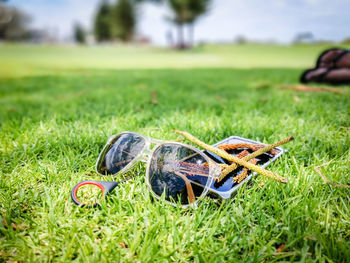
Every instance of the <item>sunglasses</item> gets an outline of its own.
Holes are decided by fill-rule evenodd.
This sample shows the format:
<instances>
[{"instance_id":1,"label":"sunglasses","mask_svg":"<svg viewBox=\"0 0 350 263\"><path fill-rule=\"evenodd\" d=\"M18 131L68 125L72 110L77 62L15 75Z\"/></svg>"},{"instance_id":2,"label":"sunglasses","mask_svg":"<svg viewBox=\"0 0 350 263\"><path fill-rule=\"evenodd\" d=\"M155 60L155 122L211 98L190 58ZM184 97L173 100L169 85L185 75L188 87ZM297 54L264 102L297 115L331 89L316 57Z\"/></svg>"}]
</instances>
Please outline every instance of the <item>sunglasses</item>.
<instances>
[{"instance_id":1,"label":"sunglasses","mask_svg":"<svg viewBox=\"0 0 350 263\"><path fill-rule=\"evenodd\" d=\"M211 159L201 151L189 145L177 142L164 141L151 138L132 132L123 132L110 137L100 154L96 163L96 172L100 175L109 175L113 176L127 173L133 167L139 162L147 162L146 177L146 183L152 194L159 200L163 195L166 202L174 206L180 205L185 208L189 206L196 206L199 200L204 197L207 193L214 180L220 176L222 167ZM110 192L119 184L130 179L135 176L130 176L119 182L94 181L90 180L80 182L72 189L71 196L75 204L86 206L95 206Z\"/></svg>"}]
</instances>

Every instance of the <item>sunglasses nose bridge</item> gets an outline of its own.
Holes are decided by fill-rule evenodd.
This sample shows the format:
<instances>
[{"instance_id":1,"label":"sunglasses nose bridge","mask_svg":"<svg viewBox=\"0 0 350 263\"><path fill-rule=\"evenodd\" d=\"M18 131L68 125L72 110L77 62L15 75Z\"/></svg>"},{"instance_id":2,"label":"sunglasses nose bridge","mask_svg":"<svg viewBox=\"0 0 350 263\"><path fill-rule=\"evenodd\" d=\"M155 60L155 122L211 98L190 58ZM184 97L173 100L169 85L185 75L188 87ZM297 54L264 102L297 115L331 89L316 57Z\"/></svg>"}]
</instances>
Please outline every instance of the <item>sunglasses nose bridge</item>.
<instances>
[{"instance_id":1,"label":"sunglasses nose bridge","mask_svg":"<svg viewBox=\"0 0 350 263\"><path fill-rule=\"evenodd\" d=\"M156 144L156 145L164 143L164 141L162 140L151 138L149 138L149 139L152 144Z\"/></svg>"},{"instance_id":2,"label":"sunglasses nose bridge","mask_svg":"<svg viewBox=\"0 0 350 263\"><path fill-rule=\"evenodd\" d=\"M147 162L152 153L152 150L148 148L147 148L145 149L144 149L140 157L140 161L145 162Z\"/></svg>"}]
</instances>

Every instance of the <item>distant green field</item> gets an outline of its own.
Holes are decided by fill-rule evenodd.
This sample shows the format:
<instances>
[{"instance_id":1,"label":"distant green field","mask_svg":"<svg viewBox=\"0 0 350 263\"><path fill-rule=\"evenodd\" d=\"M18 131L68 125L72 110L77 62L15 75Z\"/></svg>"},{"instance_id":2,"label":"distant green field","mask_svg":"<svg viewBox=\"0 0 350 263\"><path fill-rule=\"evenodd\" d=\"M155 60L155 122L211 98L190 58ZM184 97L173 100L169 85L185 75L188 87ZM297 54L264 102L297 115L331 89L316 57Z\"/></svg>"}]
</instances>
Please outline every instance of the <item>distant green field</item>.
<instances>
[{"instance_id":1,"label":"distant green field","mask_svg":"<svg viewBox=\"0 0 350 263\"><path fill-rule=\"evenodd\" d=\"M350 98L350 86L341 86L344 95L329 93L309 93L278 89L280 85L297 83L302 68L310 66L315 62L315 56L327 46L206 46L181 53L164 49L127 47L70 47L10 45L0 45L0 52L0 262L163 262L266 262L287 261L310 262L347 262L350 257L350 193L348 188L338 188L326 184L314 170L315 166L333 160L322 172L329 180L341 184L349 184L350 180ZM197 210L183 210L153 199L145 183L145 166L139 166L130 172L142 175L122 185L98 208L90 209L75 207L70 198L70 190L79 181L88 179L113 180L97 176L93 171L96 158L110 135L127 130L138 132L155 138L174 140L179 138L171 132L174 128L190 132L211 145L233 134L268 143L293 135L296 140L283 147L289 151L268 169L290 180L284 185L257 175L250 185L244 185L233 198L218 205L210 198L203 198ZM158 104L151 101L156 93Z\"/></svg>"},{"instance_id":2,"label":"distant green field","mask_svg":"<svg viewBox=\"0 0 350 263\"><path fill-rule=\"evenodd\" d=\"M317 55L330 45L299 45L289 46L267 45L250 44L242 45L229 45L207 46L198 47L193 50L182 52L161 48L142 46L89 46L85 47L73 46L46 46L24 45L9 45L4 44L0 46L0 77L45 74L55 74L59 73L83 70L104 70L127 69L168 69L191 68L304 68L313 66Z\"/></svg>"}]
</instances>

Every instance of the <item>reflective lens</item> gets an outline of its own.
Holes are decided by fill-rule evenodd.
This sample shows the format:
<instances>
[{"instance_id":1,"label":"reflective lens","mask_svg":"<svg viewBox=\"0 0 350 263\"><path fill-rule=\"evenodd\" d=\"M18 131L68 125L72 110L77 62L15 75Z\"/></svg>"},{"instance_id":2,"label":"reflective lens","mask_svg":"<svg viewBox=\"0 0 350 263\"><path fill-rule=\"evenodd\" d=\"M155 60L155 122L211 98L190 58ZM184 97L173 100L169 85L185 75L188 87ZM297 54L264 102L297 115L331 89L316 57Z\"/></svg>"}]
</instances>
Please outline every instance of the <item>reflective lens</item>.
<instances>
[{"instance_id":1,"label":"reflective lens","mask_svg":"<svg viewBox=\"0 0 350 263\"><path fill-rule=\"evenodd\" d=\"M186 205L195 202L197 198L205 194L209 185L211 184L213 179L209 175L209 167L206 159L202 154L184 146L177 144L168 143L160 146L153 153L149 168L148 184L155 195L160 197L164 192L166 200L175 203L180 201L182 205Z\"/></svg>"},{"instance_id":2,"label":"reflective lens","mask_svg":"<svg viewBox=\"0 0 350 263\"><path fill-rule=\"evenodd\" d=\"M121 135L113 141L100 160L97 167L97 171L102 174L115 174L121 171L125 167L136 157L140 154L143 149L145 145L145 139L139 135L130 133Z\"/></svg>"}]
</instances>

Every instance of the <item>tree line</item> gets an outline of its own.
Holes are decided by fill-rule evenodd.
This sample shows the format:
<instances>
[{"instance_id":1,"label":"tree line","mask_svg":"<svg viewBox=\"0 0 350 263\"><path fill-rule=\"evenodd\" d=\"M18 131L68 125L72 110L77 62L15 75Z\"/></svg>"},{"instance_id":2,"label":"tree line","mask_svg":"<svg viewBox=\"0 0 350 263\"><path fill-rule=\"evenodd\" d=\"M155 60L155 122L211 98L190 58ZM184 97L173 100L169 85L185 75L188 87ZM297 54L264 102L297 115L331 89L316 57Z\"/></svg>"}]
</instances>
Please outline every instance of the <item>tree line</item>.
<instances>
[{"instance_id":1,"label":"tree line","mask_svg":"<svg viewBox=\"0 0 350 263\"><path fill-rule=\"evenodd\" d=\"M127 42L134 39L136 27L139 17L140 2L147 2L165 3L172 12L172 16L166 19L177 27L177 40L176 47L181 48L185 48L193 45L194 39L194 26L198 19L209 10L212 0L118 0L113 3L103 0L98 7L97 14L95 18L94 29L94 33L96 40L100 42L107 41L111 41L117 39ZM188 41L186 41L184 31L186 25L190 33Z\"/></svg>"},{"instance_id":2,"label":"tree line","mask_svg":"<svg viewBox=\"0 0 350 263\"><path fill-rule=\"evenodd\" d=\"M0 40L9 40L16 41L25 40L29 38L30 34L29 30L27 29L27 25L30 21L30 17L19 10L15 8L6 6L1 4L2 2L6 2L6 0L0 0Z\"/></svg>"},{"instance_id":3,"label":"tree line","mask_svg":"<svg viewBox=\"0 0 350 263\"><path fill-rule=\"evenodd\" d=\"M177 27L177 41L175 46L179 48L187 48L194 44L194 26L198 19L210 9L211 0L101 0L97 8L96 16L94 18L93 34L97 42L109 42L117 40L125 42L129 42L134 40L135 36L136 27L140 17L140 4L144 2L151 2L159 4L165 4L171 11L171 16L166 18L167 21L173 24ZM29 30L28 25L30 20L30 16L13 7L8 6L1 4L1 2L5 2L8 0L0 0L0 36L0 40L5 40L18 41L30 39L31 35L35 36L36 31ZM73 28L74 33L73 38L80 43L84 43L86 39L86 30L79 24L75 24ZM185 39L185 28L189 31L188 40Z\"/></svg>"}]
</instances>

